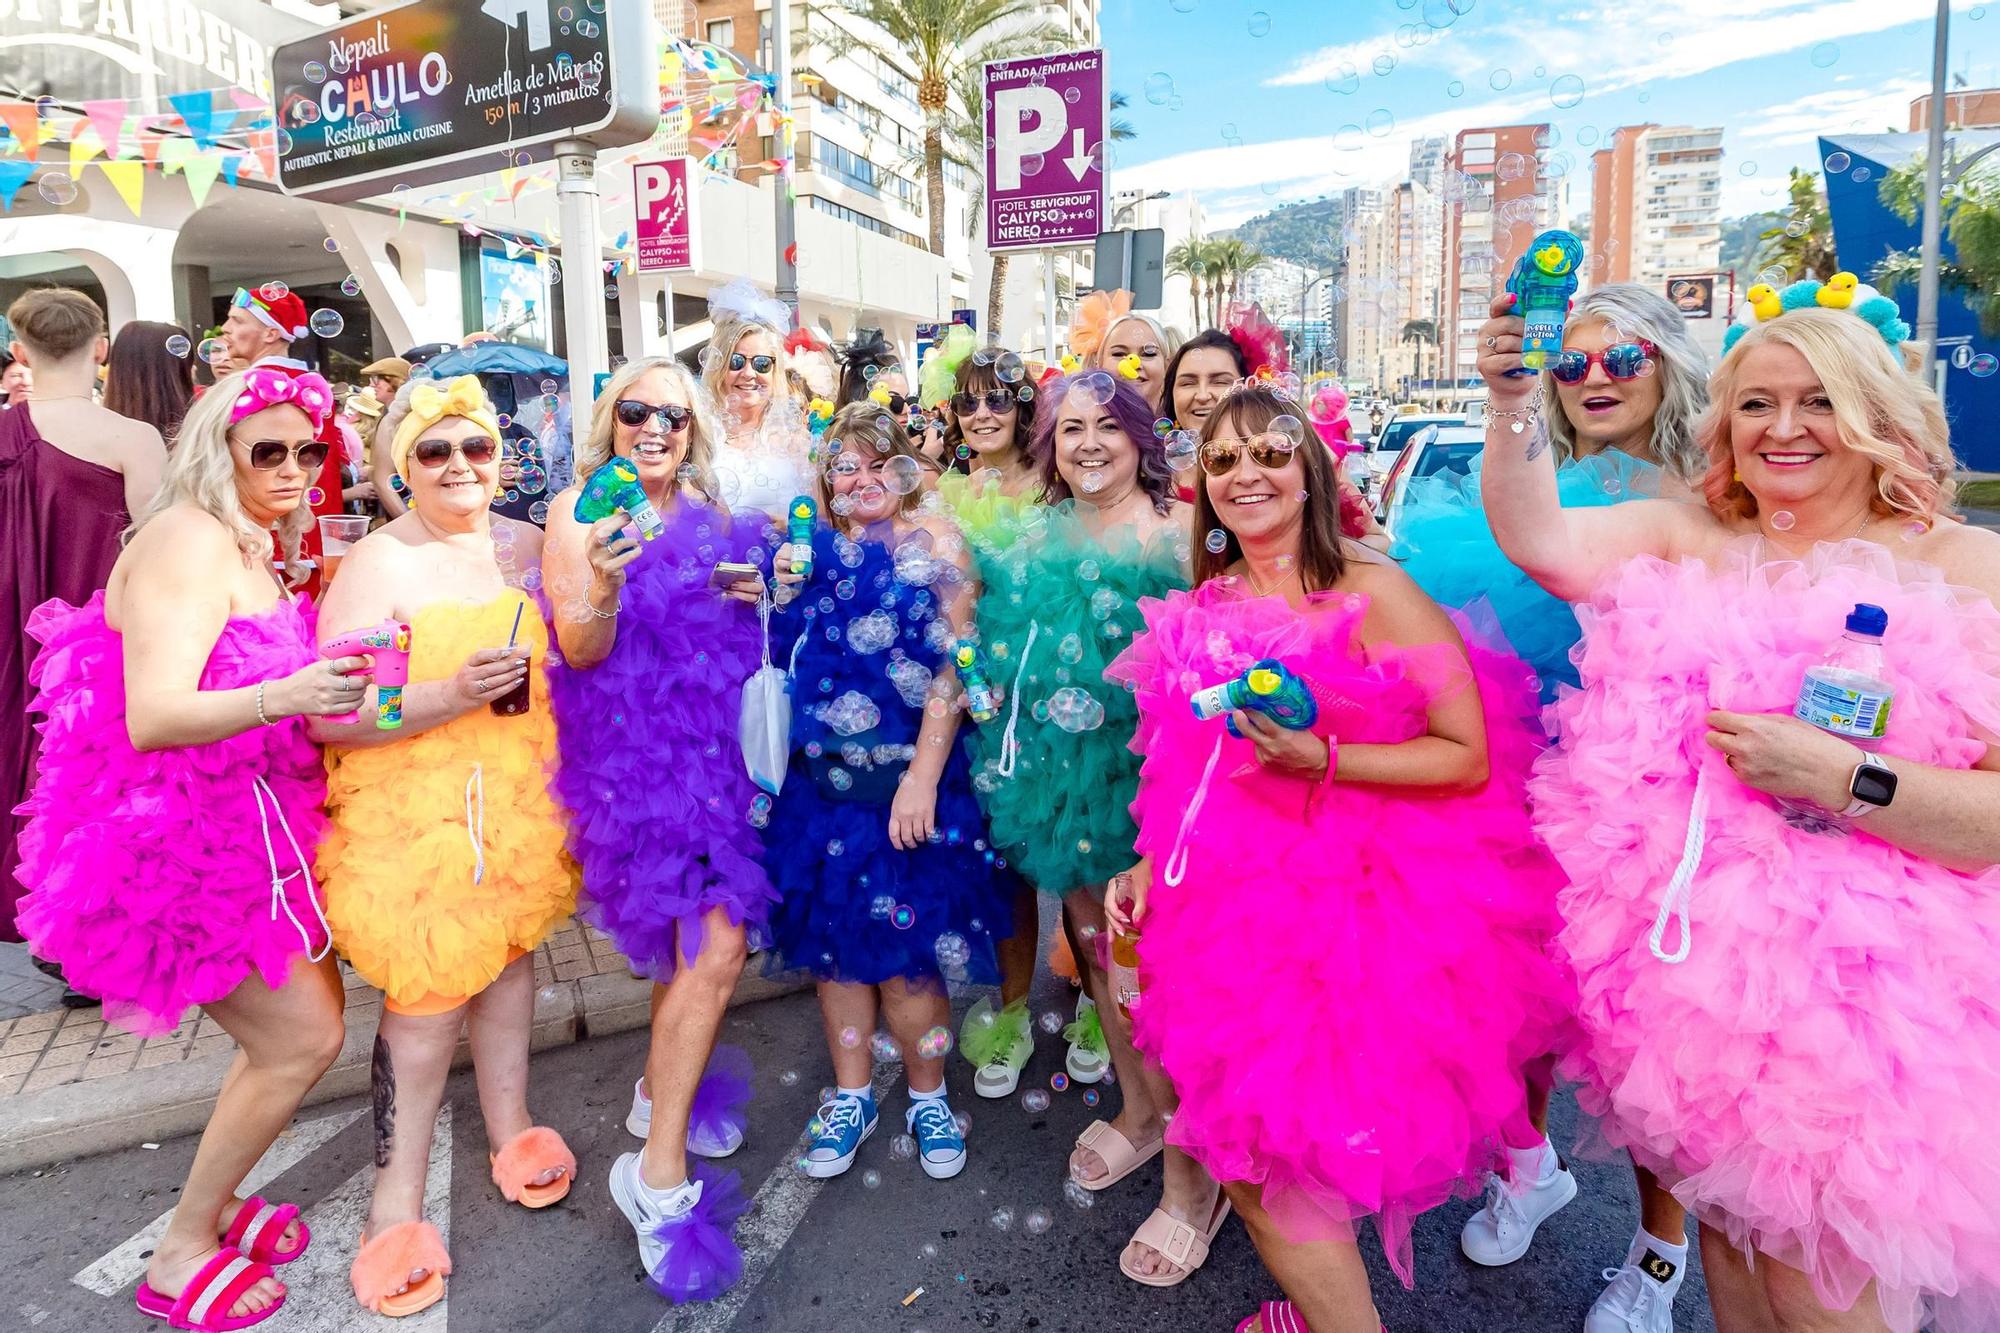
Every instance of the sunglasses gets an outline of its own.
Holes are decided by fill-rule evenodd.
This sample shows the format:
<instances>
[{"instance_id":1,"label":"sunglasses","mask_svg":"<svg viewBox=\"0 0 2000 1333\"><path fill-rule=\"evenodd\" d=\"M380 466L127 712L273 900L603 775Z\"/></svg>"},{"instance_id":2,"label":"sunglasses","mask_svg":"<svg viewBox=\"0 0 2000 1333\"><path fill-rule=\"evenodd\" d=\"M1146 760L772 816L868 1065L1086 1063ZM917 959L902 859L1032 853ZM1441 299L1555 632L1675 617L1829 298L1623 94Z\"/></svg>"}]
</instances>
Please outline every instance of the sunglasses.
<instances>
[{"instance_id":1,"label":"sunglasses","mask_svg":"<svg viewBox=\"0 0 2000 1333\"><path fill-rule=\"evenodd\" d=\"M1637 377L1647 359L1656 354L1657 346L1646 340L1613 344L1598 352L1588 353L1572 350L1561 351L1548 360L1547 369L1560 384L1573 385L1582 382L1588 375L1592 364L1601 365L1607 376L1614 380L1623 381Z\"/></svg>"},{"instance_id":2,"label":"sunglasses","mask_svg":"<svg viewBox=\"0 0 2000 1333\"><path fill-rule=\"evenodd\" d=\"M498 452L498 446L490 437L480 436L461 442L432 439L418 441L412 451L415 462L427 469L439 469L447 465L454 453L461 453L468 464L478 466L492 463Z\"/></svg>"},{"instance_id":3,"label":"sunglasses","mask_svg":"<svg viewBox=\"0 0 2000 1333\"><path fill-rule=\"evenodd\" d=\"M1227 476L1236 469L1246 449L1251 459L1258 467L1270 470L1282 469L1291 459L1297 446L1294 440L1280 432L1265 432L1246 440L1219 438L1200 445L1197 456L1202 470L1208 475L1218 477Z\"/></svg>"},{"instance_id":4,"label":"sunglasses","mask_svg":"<svg viewBox=\"0 0 2000 1333\"><path fill-rule=\"evenodd\" d=\"M309 473L317 472L329 456L330 446L324 442L312 441L293 447L278 441L266 440L248 444L250 463L254 470L269 471L280 469L288 458L295 460L302 469Z\"/></svg>"},{"instance_id":5,"label":"sunglasses","mask_svg":"<svg viewBox=\"0 0 2000 1333\"><path fill-rule=\"evenodd\" d=\"M620 399L613 405L617 421L628 427L642 427L649 417L656 418L663 432L671 434L684 430L692 418L692 411L684 406L673 404L650 404L639 400Z\"/></svg>"},{"instance_id":6,"label":"sunglasses","mask_svg":"<svg viewBox=\"0 0 2000 1333\"><path fill-rule=\"evenodd\" d=\"M982 404L989 413L998 416L1010 409L1015 403L1015 392L1002 388L996 388L983 393L961 392L954 396L953 405L960 416L974 416Z\"/></svg>"},{"instance_id":7,"label":"sunglasses","mask_svg":"<svg viewBox=\"0 0 2000 1333\"><path fill-rule=\"evenodd\" d=\"M771 373L775 366L775 357L761 354L747 357L741 353L732 353L729 362L729 369L733 372L742 370L747 363L756 374L762 375Z\"/></svg>"}]
</instances>

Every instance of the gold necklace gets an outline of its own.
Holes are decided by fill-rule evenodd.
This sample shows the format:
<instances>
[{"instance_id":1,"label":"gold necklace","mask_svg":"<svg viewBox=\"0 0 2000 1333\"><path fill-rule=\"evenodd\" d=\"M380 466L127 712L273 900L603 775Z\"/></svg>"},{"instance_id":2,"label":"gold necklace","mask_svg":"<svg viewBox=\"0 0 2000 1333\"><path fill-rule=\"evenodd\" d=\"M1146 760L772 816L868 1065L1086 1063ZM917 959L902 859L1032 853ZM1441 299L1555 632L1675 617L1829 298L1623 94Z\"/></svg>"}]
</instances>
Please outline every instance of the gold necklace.
<instances>
[{"instance_id":1,"label":"gold necklace","mask_svg":"<svg viewBox=\"0 0 2000 1333\"><path fill-rule=\"evenodd\" d=\"M1245 577L1259 597L1269 596L1281 589L1294 578L1299 577L1299 571L1295 568L1283 576L1273 588L1267 589L1260 587L1251 570L1250 566L1246 559L1245 566Z\"/></svg>"}]
</instances>

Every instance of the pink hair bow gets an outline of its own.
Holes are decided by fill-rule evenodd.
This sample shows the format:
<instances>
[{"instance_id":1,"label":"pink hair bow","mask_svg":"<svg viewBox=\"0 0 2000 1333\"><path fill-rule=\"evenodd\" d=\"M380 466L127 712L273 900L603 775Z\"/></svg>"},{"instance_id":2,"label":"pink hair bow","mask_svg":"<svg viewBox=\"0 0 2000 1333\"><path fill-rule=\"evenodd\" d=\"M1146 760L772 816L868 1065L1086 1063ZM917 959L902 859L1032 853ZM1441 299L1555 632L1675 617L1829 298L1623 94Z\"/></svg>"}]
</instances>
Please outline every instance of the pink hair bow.
<instances>
[{"instance_id":1,"label":"pink hair bow","mask_svg":"<svg viewBox=\"0 0 2000 1333\"><path fill-rule=\"evenodd\" d=\"M333 393L327 381L316 373L308 372L295 377L270 367L254 367L244 373L243 382L231 407L230 419L232 426L248 416L277 405L288 403L295 405L308 415L316 432L322 429L333 407Z\"/></svg>"}]
</instances>

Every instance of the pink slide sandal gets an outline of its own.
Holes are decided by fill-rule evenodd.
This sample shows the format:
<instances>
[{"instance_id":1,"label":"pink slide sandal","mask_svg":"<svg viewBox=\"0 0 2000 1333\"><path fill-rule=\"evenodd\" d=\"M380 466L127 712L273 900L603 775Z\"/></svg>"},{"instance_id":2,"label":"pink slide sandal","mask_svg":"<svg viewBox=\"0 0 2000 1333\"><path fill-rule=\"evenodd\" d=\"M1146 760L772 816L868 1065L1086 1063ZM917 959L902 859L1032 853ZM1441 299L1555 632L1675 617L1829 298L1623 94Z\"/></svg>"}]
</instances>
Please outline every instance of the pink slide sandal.
<instances>
[{"instance_id":1,"label":"pink slide sandal","mask_svg":"<svg viewBox=\"0 0 2000 1333\"><path fill-rule=\"evenodd\" d=\"M242 1317L233 1317L227 1312L250 1288L273 1274L267 1264L246 1258L236 1250L225 1246L197 1272L177 1298L164 1297L142 1281L135 1294L136 1307L147 1316L165 1320L171 1328L206 1333L229 1333L257 1325L278 1312L287 1298L282 1295L266 1309Z\"/></svg>"},{"instance_id":2,"label":"pink slide sandal","mask_svg":"<svg viewBox=\"0 0 2000 1333\"><path fill-rule=\"evenodd\" d=\"M253 1196L245 1202L220 1240L224 1246L234 1248L251 1260L275 1266L292 1262L303 1256L311 1240L310 1230L301 1217L298 1206L291 1203L273 1205L260 1196ZM280 1250L279 1244L284 1232L295 1220L298 1224L299 1237L295 1246L288 1250Z\"/></svg>"}]
</instances>

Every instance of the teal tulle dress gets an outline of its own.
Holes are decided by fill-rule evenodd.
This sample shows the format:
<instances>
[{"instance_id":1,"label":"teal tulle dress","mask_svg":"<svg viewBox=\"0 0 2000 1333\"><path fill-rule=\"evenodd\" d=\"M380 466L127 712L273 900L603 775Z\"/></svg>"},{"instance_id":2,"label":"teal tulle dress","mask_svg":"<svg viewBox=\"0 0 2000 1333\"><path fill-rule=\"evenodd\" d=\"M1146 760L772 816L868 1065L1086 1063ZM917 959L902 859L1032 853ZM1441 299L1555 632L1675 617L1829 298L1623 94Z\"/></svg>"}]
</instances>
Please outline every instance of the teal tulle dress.
<instances>
[{"instance_id":1,"label":"teal tulle dress","mask_svg":"<svg viewBox=\"0 0 2000 1333\"><path fill-rule=\"evenodd\" d=\"M1128 689L1104 680L1104 670L1145 624L1138 601L1187 586L1185 536L1177 525L1161 529L1143 543L1132 528L1094 535L1068 501L1054 506L1024 506L1010 514L986 513L983 528L971 542L984 588L978 606L979 631L990 680L1003 697L1001 710L974 738L974 786L989 821L992 840L1021 874L1050 895L1101 884L1136 861L1131 803L1136 793L1140 757L1129 750L1138 715Z\"/></svg>"},{"instance_id":2,"label":"teal tulle dress","mask_svg":"<svg viewBox=\"0 0 2000 1333\"><path fill-rule=\"evenodd\" d=\"M1391 553L1424 591L1442 606L1458 609L1482 597L1488 601L1512 649L1537 673L1543 702L1552 701L1560 684L1577 685L1580 679L1569 654L1581 635L1576 617L1567 603L1546 592L1502 554L1490 530L1482 505L1479 459L1468 474L1439 473L1412 482L1395 534ZM1617 451L1608 451L1562 464L1557 473L1560 501L1564 508L1602 507L1634 499L1659 498L1663 473L1658 466Z\"/></svg>"}]
</instances>

